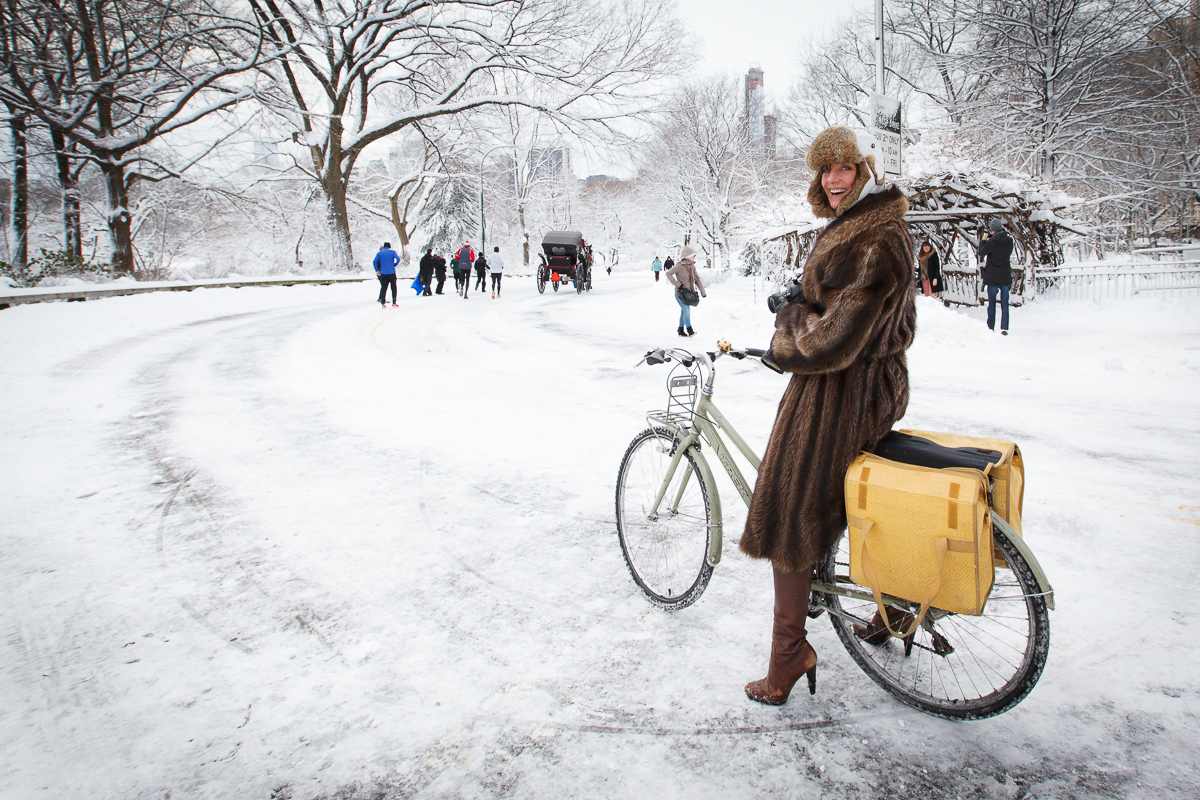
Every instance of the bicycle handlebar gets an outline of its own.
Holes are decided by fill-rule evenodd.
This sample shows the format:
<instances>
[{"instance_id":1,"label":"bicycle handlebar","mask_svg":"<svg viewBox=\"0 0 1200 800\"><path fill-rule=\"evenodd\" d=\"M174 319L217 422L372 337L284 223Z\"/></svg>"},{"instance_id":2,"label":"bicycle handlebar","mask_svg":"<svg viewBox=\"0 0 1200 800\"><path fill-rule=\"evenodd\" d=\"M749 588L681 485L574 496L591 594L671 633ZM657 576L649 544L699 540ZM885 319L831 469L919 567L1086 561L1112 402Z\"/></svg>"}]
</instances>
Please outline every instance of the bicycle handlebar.
<instances>
[{"instance_id":1,"label":"bicycle handlebar","mask_svg":"<svg viewBox=\"0 0 1200 800\"><path fill-rule=\"evenodd\" d=\"M762 364L777 373L782 374L783 370L770 358L770 351L754 348L733 348L727 341L723 340L717 344L717 350L694 354L689 351L675 348L660 348L647 352L640 363L659 364L675 359L689 368L699 358L703 365L713 371L715 361L726 354L740 360L748 356L759 359Z\"/></svg>"}]
</instances>

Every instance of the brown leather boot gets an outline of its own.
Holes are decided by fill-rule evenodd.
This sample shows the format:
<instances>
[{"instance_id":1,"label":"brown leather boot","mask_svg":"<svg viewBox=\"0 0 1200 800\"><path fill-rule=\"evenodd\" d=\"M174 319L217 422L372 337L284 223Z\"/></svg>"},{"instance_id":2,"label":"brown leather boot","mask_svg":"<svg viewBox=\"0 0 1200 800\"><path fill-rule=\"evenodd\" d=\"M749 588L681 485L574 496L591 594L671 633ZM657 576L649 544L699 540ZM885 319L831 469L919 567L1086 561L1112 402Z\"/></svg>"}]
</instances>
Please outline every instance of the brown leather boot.
<instances>
[{"instance_id":1,"label":"brown leather boot","mask_svg":"<svg viewBox=\"0 0 1200 800\"><path fill-rule=\"evenodd\" d=\"M795 573L787 573L774 568L775 605L772 644L768 673L766 678L748 683L744 689L750 699L769 705L781 705L786 702L794 685L802 675L807 675L810 694L815 694L817 656L806 638L805 624L809 607L812 579L811 569Z\"/></svg>"},{"instance_id":2,"label":"brown leather boot","mask_svg":"<svg viewBox=\"0 0 1200 800\"><path fill-rule=\"evenodd\" d=\"M886 642L890 635L884 623L882 615L877 610L868 626L854 625L852 629L855 636L869 644L877 646ZM888 622L893 630L899 633L905 633L911 626L915 619L913 613L893 607L887 606Z\"/></svg>"}]
</instances>

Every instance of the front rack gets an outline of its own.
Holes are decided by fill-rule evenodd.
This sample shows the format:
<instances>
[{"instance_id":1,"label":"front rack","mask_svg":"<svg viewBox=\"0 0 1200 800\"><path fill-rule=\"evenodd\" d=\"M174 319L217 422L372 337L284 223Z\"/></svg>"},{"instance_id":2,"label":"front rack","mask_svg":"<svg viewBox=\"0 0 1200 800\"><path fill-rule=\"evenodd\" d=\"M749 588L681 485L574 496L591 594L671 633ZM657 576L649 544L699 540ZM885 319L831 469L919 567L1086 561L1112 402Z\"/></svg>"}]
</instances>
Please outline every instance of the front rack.
<instances>
[{"instance_id":1,"label":"front rack","mask_svg":"<svg viewBox=\"0 0 1200 800\"><path fill-rule=\"evenodd\" d=\"M694 419L694 411L698 392L699 376L695 370L679 363L668 376L668 404L666 410L655 410L647 413L647 419L652 423L658 423L671 428L689 429Z\"/></svg>"}]
</instances>

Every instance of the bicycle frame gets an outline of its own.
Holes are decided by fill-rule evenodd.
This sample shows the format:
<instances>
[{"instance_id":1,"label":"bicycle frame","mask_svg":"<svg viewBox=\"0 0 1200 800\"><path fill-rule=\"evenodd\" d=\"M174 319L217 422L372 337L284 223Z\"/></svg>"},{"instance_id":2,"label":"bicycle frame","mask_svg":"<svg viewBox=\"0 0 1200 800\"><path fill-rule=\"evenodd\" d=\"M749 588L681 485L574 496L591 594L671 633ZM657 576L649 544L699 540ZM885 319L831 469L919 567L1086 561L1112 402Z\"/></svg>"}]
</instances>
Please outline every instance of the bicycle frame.
<instances>
[{"instance_id":1,"label":"bicycle frame","mask_svg":"<svg viewBox=\"0 0 1200 800\"><path fill-rule=\"evenodd\" d=\"M703 354L697 359L708 368L709 374L696 405L690 426L681 426L666 416L647 415L649 422L667 427L677 437L672 457L660 488L650 512L651 516L657 514L684 453L690 448L695 448L693 455L703 478L714 487L713 474L699 446L701 439L711 447L744 502L749 506L753 489L733 459L729 448L719 434L721 429L757 472L762 462L712 400L712 388L715 372L711 361ZM719 494L715 490L709 499L710 519L710 543L706 560L713 567L720 562L723 544L723 520ZM691 476L691 469L689 465L669 508L672 512L677 510Z\"/></svg>"},{"instance_id":2,"label":"bicycle frame","mask_svg":"<svg viewBox=\"0 0 1200 800\"><path fill-rule=\"evenodd\" d=\"M672 457L649 515L657 515L684 453L690 448L694 448L693 456L703 479L716 489L712 471L700 448L701 440L710 446L746 505L750 505L753 489L733 460L730 450L718 432L722 430L757 473L762 462L712 400L715 368L707 354L701 353L695 358L709 373L695 407L690 426L677 424L675 415L650 413L647 418L651 424L664 426L676 436ZM1044 571L1026 542L1002 517L991 510L993 529L1012 543L1030 566L1042 596L1050 610L1054 608L1053 590ZM723 520L719 493L714 491L709 499L710 517L710 540L706 562L715 567L721 560L723 541ZM861 592L814 581L813 590L818 593L835 594L861 600L874 600L870 592ZM691 476L689 465L669 506L671 512L677 511ZM884 595L884 600L902 606L913 605L908 601Z\"/></svg>"}]
</instances>

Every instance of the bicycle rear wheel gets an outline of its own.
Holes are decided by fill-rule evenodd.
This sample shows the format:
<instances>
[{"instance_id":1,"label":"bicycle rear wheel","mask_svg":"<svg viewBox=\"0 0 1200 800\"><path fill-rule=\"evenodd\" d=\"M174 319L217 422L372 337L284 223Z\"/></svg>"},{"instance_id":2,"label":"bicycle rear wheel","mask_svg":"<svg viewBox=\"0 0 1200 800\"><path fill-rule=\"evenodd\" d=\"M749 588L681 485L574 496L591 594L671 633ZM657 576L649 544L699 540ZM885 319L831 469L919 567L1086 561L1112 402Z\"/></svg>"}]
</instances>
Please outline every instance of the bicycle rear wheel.
<instances>
[{"instance_id":1,"label":"bicycle rear wheel","mask_svg":"<svg viewBox=\"0 0 1200 800\"><path fill-rule=\"evenodd\" d=\"M710 536L709 487L697 465L697 455L689 450L683 454L656 513L649 513L663 484L675 442L672 433L664 427L653 427L640 432L629 445L620 465L616 490L616 513L618 533L624 557L633 578L652 603L669 610L684 608L695 602L706 588L713 570L707 559Z\"/></svg>"},{"instance_id":2,"label":"bicycle rear wheel","mask_svg":"<svg viewBox=\"0 0 1200 800\"><path fill-rule=\"evenodd\" d=\"M1033 689L1045 665L1049 644L1049 622L1045 603L1029 565L1012 544L998 531L994 541L998 553L1004 555L1005 566L996 570L995 586L981 616L958 615L932 609L913 636L902 640L889 636L885 643L875 646L854 635L853 625L867 626L878 609L873 601L820 593L816 598L830 614L835 631L853 659L879 685L903 703L930 714L955 719L980 719L1000 714L1016 705ZM819 566L818 579L827 584L864 591L850 580L848 539L844 534ZM914 604L902 610L915 610Z\"/></svg>"}]
</instances>

